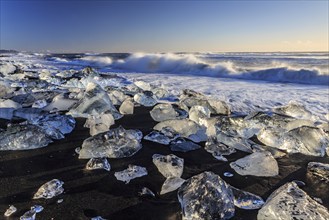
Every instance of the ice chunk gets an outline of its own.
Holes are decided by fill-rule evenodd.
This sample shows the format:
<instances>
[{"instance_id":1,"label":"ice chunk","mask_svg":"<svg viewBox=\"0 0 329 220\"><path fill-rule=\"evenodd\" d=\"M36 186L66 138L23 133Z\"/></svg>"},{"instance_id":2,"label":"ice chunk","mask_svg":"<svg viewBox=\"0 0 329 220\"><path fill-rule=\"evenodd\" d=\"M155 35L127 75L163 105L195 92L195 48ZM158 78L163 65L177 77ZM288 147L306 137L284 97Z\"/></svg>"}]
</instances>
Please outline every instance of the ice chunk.
<instances>
[{"instance_id":1,"label":"ice chunk","mask_svg":"<svg viewBox=\"0 0 329 220\"><path fill-rule=\"evenodd\" d=\"M228 219L234 216L235 209L234 204L234 198L232 190L231 191L230 186L217 175L211 172L204 172L192 177L186 181L181 186L178 191L178 198L182 208L183 220L215 219Z\"/></svg>"},{"instance_id":2,"label":"ice chunk","mask_svg":"<svg viewBox=\"0 0 329 220\"><path fill-rule=\"evenodd\" d=\"M135 81L134 84L143 90L147 91L151 91L152 90L152 86L150 84L143 81Z\"/></svg>"},{"instance_id":3,"label":"ice chunk","mask_svg":"<svg viewBox=\"0 0 329 220\"><path fill-rule=\"evenodd\" d=\"M307 167L307 171L309 175L313 175L318 177L326 182L328 182L329 184L329 164L322 163L318 162L309 162Z\"/></svg>"},{"instance_id":4,"label":"ice chunk","mask_svg":"<svg viewBox=\"0 0 329 220\"><path fill-rule=\"evenodd\" d=\"M201 106L192 106L189 112L189 119L193 121L194 121L200 125L203 125L204 123L204 119L210 117L210 111L207 107Z\"/></svg>"},{"instance_id":5,"label":"ice chunk","mask_svg":"<svg viewBox=\"0 0 329 220\"><path fill-rule=\"evenodd\" d=\"M279 171L278 164L276 160L275 160L270 152L264 152L266 151L262 152L256 152L243 158L237 160L237 161L230 163L231 168L233 169L239 174L244 176L245 175L261 176L265 177L274 176L278 175Z\"/></svg>"},{"instance_id":6,"label":"ice chunk","mask_svg":"<svg viewBox=\"0 0 329 220\"><path fill-rule=\"evenodd\" d=\"M43 100L37 100L32 104L32 108L44 108L48 104L46 100L42 99Z\"/></svg>"},{"instance_id":7,"label":"ice chunk","mask_svg":"<svg viewBox=\"0 0 329 220\"><path fill-rule=\"evenodd\" d=\"M14 116L20 118L27 119L28 121L32 121L37 118L43 113L42 109L36 108L23 108L19 109L16 109L14 112Z\"/></svg>"},{"instance_id":8,"label":"ice chunk","mask_svg":"<svg viewBox=\"0 0 329 220\"><path fill-rule=\"evenodd\" d=\"M0 108L11 108L18 109L22 107L20 104L9 99L5 100L4 99L0 99Z\"/></svg>"},{"instance_id":9,"label":"ice chunk","mask_svg":"<svg viewBox=\"0 0 329 220\"><path fill-rule=\"evenodd\" d=\"M5 75L11 74L15 72L16 70L16 66L10 63L5 63L1 65L0 66L0 73L4 74Z\"/></svg>"},{"instance_id":10,"label":"ice chunk","mask_svg":"<svg viewBox=\"0 0 329 220\"><path fill-rule=\"evenodd\" d=\"M159 122L172 119L182 119L187 117L187 113L185 110L181 109L176 105L174 106L168 103L164 103L166 104L159 104L154 107L150 112L151 117L156 121Z\"/></svg>"},{"instance_id":11,"label":"ice chunk","mask_svg":"<svg viewBox=\"0 0 329 220\"><path fill-rule=\"evenodd\" d=\"M302 190L293 182L287 183L279 188L270 195L267 200L263 207L258 211L257 220L270 220L275 219L279 220L292 219L303 219L324 220L329 219L329 213L327 208L318 203L309 196Z\"/></svg>"},{"instance_id":12,"label":"ice chunk","mask_svg":"<svg viewBox=\"0 0 329 220\"><path fill-rule=\"evenodd\" d=\"M222 155L229 155L236 152L236 151L234 148L227 146L224 144L219 142L217 138L215 137L210 137L206 143L205 146L205 150L210 153L212 154L212 156L218 160L223 161L227 161L227 159Z\"/></svg>"},{"instance_id":13,"label":"ice chunk","mask_svg":"<svg viewBox=\"0 0 329 220\"><path fill-rule=\"evenodd\" d=\"M64 138L64 134L68 134L68 133L72 132L75 126L75 119L71 116L67 115L49 114L43 114L36 118L31 121L32 124L36 125L42 129L48 136L54 139L59 139Z\"/></svg>"},{"instance_id":14,"label":"ice chunk","mask_svg":"<svg viewBox=\"0 0 329 220\"><path fill-rule=\"evenodd\" d=\"M118 119L122 117L122 116L117 110L112 103L108 95L98 84L92 83L88 83L86 90L84 94L84 97L77 103L75 105L69 112L69 114L73 115L75 117L87 117L90 115L97 115L103 113L111 113L115 119Z\"/></svg>"},{"instance_id":15,"label":"ice chunk","mask_svg":"<svg viewBox=\"0 0 329 220\"><path fill-rule=\"evenodd\" d=\"M326 149L329 145L329 139L323 130L318 128L312 127L303 126L303 127L296 128L287 132L284 130L269 127L263 129L258 133L257 138L265 145L280 149L285 151L290 154L297 153L301 153L306 155L319 156L324 156Z\"/></svg>"},{"instance_id":16,"label":"ice chunk","mask_svg":"<svg viewBox=\"0 0 329 220\"><path fill-rule=\"evenodd\" d=\"M142 196L150 196L155 197L155 195L149 188L145 187L143 187L141 192L139 192L139 195Z\"/></svg>"},{"instance_id":17,"label":"ice chunk","mask_svg":"<svg viewBox=\"0 0 329 220\"><path fill-rule=\"evenodd\" d=\"M34 125L11 125L4 131L0 131L0 150L26 150L39 148L47 146L48 144L52 142L52 141L47 135L41 128Z\"/></svg>"},{"instance_id":18,"label":"ice chunk","mask_svg":"<svg viewBox=\"0 0 329 220\"><path fill-rule=\"evenodd\" d=\"M52 198L64 192L64 188L62 187L64 183L64 182L57 179L54 179L42 185L35 194L34 193L33 199L38 199L43 198L47 199Z\"/></svg>"},{"instance_id":19,"label":"ice chunk","mask_svg":"<svg viewBox=\"0 0 329 220\"><path fill-rule=\"evenodd\" d=\"M171 141L170 145L170 149L173 151L187 152L189 151L196 150L201 148L201 146L191 141L187 140L183 138L178 138L172 141Z\"/></svg>"},{"instance_id":20,"label":"ice chunk","mask_svg":"<svg viewBox=\"0 0 329 220\"><path fill-rule=\"evenodd\" d=\"M166 193L174 191L180 187L185 181L185 180L179 177L170 177L166 179L162 186L160 193L160 195L166 194Z\"/></svg>"},{"instance_id":21,"label":"ice chunk","mask_svg":"<svg viewBox=\"0 0 329 220\"><path fill-rule=\"evenodd\" d=\"M195 142L199 142L207 140L206 129L193 121L192 121L188 119L174 119L176 120L171 120L163 121L157 124L154 128L154 129L159 131L163 128L165 127L169 127L177 133L181 135L181 136L189 139Z\"/></svg>"},{"instance_id":22,"label":"ice chunk","mask_svg":"<svg viewBox=\"0 0 329 220\"><path fill-rule=\"evenodd\" d=\"M149 107L154 106L157 102L152 92L150 91L145 91L142 93L138 93L134 95L134 101L144 106Z\"/></svg>"},{"instance_id":23,"label":"ice chunk","mask_svg":"<svg viewBox=\"0 0 329 220\"><path fill-rule=\"evenodd\" d=\"M121 91L119 90L113 90L108 93L110 99L114 106L115 105L121 105L124 101L125 100L130 97L126 95Z\"/></svg>"},{"instance_id":24,"label":"ice chunk","mask_svg":"<svg viewBox=\"0 0 329 220\"><path fill-rule=\"evenodd\" d=\"M20 217L20 220L35 220L36 218L36 214L42 211L43 209L43 207L39 205L34 205L36 206L32 206L31 208L32 209L24 213L24 215Z\"/></svg>"},{"instance_id":25,"label":"ice chunk","mask_svg":"<svg viewBox=\"0 0 329 220\"><path fill-rule=\"evenodd\" d=\"M119 109L120 113L125 115L128 114L133 114L134 112L134 106L133 99L129 98L125 100L124 100L121 105Z\"/></svg>"},{"instance_id":26,"label":"ice chunk","mask_svg":"<svg viewBox=\"0 0 329 220\"><path fill-rule=\"evenodd\" d=\"M113 158L118 158L129 157L133 155L139 151L142 147L141 142L142 135L141 131L137 130L125 130L122 126L112 129L106 132L98 134L85 140L82 145L82 148L79 154L79 159L100 158L104 157Z\"/></svg>"},{"instance_id":27,"label":"ice chunk","mask_svg":"<svg viewBox=\"0 0 329 220\"><path fill-rule=\"evenodd\" d=\"M108 220L100 216L96 216L96 217L91 218L91 220Z\"/></svg>"},{"instance_id":28,"label":"ice chunk","mask_svg":"<svg viewBox=\"0 0 329 220\"><path fill-rule=\"evenodd\" d=\"M216 114L229 115L230 113L231 112L229 107L226 102L220 100L212 99L208 99L208 102L209 104L212 108L214 113Z\"/></svg>"},{"instance_id":29,"label":"ice chunk","mask_svg":"<svg viewBox=\"0 0 329 220\"><path fill-rule=\"evenodd\" d=\"M10 205L8 209L5 211L4 216L9 217L10 216L17 211L17 208L15 206L11 205Z\"/></svg>"},{"instance_id":30,"label":"ice chunk","mask_svg":"<svg viewBox=\"0 0 329 220\"><path fill-rule=\"evenodd\" d=\"M226 177L233 177L234 175L232 173L228 172L224 172L223 176L224 175Z\"/></svg>"},{"instance_id":31,"label":"ice chunk","mask_svg":"<svg viewBox=\"0 0 329 220\"><path fill-rule=\"evenodd\" d=\"M298 103L294 101L290 101L287 106L283 106L274 108L273 111L277 113L289 116L296 118L305 119L311 119L312 117L312 113L308 110L301 104Z\"/></svg>"},{"instance_id":32,"label":"ice chunk","mask_svg":"<svg viewBox=\"0 0 329 220\"><path fill-rule=\"evenodd\" d=\"M225 134L221 132L217 132L216 137L219 141L227 146L231 147L244 152L250 153L254 152L252 150L250 141L248 139L236 136L230 136Z\"/></svg>"},{"instance_id":33,"label":"ice chunk","mask_svg":"<svg viewBox=\"0 0 329 220\"><path fill-rule=\"evenodd\" d=\"M153 161L154 164L162 175L167 178L172 177L181 177L184 167L184 159L180 158L173 154L167 155L154 154L152 157Z\"/></svg>"},{"instance_id":34,"label":"ice chunk","mask_svg":"<svg viewBox=\"0 0 329 220\"><path fill-rule=\"evenodd\" d=\"M110 126L116 124L112 115L108 113L109 114L102 114L104 113L97 115L90 115L86 121L85 125L84 126L88 128L90 128L90 135L94 136L95 135L109 130Z\"/></svg>"},{"instance_id":35,"label":"ice chunk","mask_svg":"<svg viewBox=\"0 0 329 220\"><path fill-rule=\"evenodd\" d=\"M168 145L170 143L171 139L160 132L158 131L152 131L152 132L145 136L144 137L145 140L150 140L148 141L156 142L161 144Z\"/></svg>"},{"instance_id":36,"label":"ice chunk","mask_svg":"<svg viewBox=\"0 0 329 220\"><path fill-rule=\"evenodd\" d=\"M107 159L105 158L92 158L87 162L86 167L87 170L104 169L108 171L110 171L111 168L109 163Z\"/></svg>"},{"instance_id":37,"label":"ice chunk","mask_svg":"<svg viewBox=\"0 0 329 220\"><path fill-rule=\"evenodd\" d=\"M146 168L139 166L133 165L129 165L127 169L124 170L119 172L115 172L115 174L114 174L117 180L125 182L127 184L133 179L144 176L148 174Z\"/></svg>"},{"instance_id":38,"label":"ice chunk","mask_svg":"<svg viewBox=\"0 0 329 220\"><path fill-rule=\"evenodd\" d=\"M232 186L230 186L234 196L234 205L239 208L248 210L259 209L263 206L264 202L264 201L261 197L251 193L238 189Z\"/></svg>"},{"instance_id":39,"label":"ice chunk","mask_svg":"<svg viewBox=\"0 0 329 220\"><path fill-rule=\"evenodd\" d=\"M53 110L62 111L68 111L74 104L78 102L77 100L71 99L65 96L65 94L58 94L52 99L51 103L44 108L44 110L49 111L55 111Z\"/></svg>"}]
</instances>

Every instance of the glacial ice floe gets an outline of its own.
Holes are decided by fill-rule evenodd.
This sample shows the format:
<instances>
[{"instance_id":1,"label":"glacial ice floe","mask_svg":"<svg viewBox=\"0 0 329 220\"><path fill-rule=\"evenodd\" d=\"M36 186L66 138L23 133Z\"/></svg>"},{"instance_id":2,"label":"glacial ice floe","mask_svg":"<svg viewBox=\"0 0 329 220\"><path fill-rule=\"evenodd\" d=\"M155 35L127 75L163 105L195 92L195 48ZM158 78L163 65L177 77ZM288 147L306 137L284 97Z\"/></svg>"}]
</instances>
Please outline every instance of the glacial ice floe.
<instances>
[{"instance_id":1,"label":"glacial ice floe","mask_svg":"<svg viewBox=\"0 0 329 220\"><path fill-rule=\"evenodd\" d=\"M129 165L127 169L124 170L119 172L115 172L114 174L117 180L125 182L127 184L133 179L147 175L148 173L145 167L143 167L135 165Z\"/></svg>"},{"instance_id":2,"label":"glacial ice floe","mask_svg":"<svg viewBox=\"0 0 329 220\"><path fill-rule=\"evenodd\" d=\"M59 195L63 193L64 191L63 185L64 183L63 181L56 179L54 179L42 185L35 194L34 193L33 199L41 199L39 198L49 199Z\"/></svg>"},{"instance_id":3,"label":"glacial ice floe","mask_svg":"<svg viewBox=\"0 0 329 220\"><path fill-rule=\"evenodd\" d=\"M276 219L280 220L289 219L303 219L322 220L329 219L329 214L328 209L323 206L314 200L305 192L298 187L296 183L292 182L285 184L272 193L267 199L265 204L263 206L259 211L257 217L258 220L269 220Z\"/></svg>"},{"instance_id":4,"label":"glacial ice floe","mask_svg":"<svg viewBox=\"0 0 329 220\"><path fill-rule=\"evenodd\" d=\"M243 175L263 176L264 177L275 176L279 174L279 169L277 161L274 158L270 152L264 152L266 151L262 152L255 152L242 158L237 160L237 161L230 163L231 168L235 170L238 174Z\"/></svg>"},{"instance_id":5,"label":"glacial ice floe","mask_svg":"<svg viewBox=\"0 0 329 220\"><path fill-rule=\"evenodd\" d=\"M83 142L82 147L79 153L79 159L102 158L102 157L113 158L118 158L129 157L133 155L139 151L142 147L141 142L142 136L142 132L138 130L125 130L122 126L112 129L106 132L100 133L94 136L88 138Z\"/></svg>"}]
</instances>

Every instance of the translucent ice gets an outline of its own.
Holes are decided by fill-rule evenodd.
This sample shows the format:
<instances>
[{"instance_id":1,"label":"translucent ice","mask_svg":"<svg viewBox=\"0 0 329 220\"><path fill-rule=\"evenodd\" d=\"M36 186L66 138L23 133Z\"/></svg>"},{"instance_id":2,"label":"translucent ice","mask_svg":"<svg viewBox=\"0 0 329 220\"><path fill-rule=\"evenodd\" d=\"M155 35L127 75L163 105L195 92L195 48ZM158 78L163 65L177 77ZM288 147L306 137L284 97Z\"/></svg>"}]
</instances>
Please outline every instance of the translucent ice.
<instances>
[{"instance_id":1,"label":"translucent ice","mask_svg":"<svg viewBox=\"0 0 329 220\"><path fill-rule=\"evenodd\" d=\"M120 113L125 115L128 114L133 114L134 112L134 104L132 99L131 98L127 98L129 99L124 100L121 105L119 109Z\"/></svg>"},{"instance_id":2,"label":"translucent ice","mask_svg":"<svg viewBox=\"0 0 329 220\"><path fill-rule=\"evenodd\" d=\"M115 122L113 116L110 114L109 113L105 114L101 113L103 114L95 115L90 115L86 121L86 122L84 126L88 128L90 128L90 135L94 136L95 135L103 132L108 131L111 125L115 124Z\"/></svg>"},{"instance_id":3,"label":"translucent ice","mask_svg":"<svg viewBox=\"0 0 329 220\"><path fill-rule=\"evenodd\" d=\"M88 83L84 96L79 102L75 104L75 106L68 113L76 117L87 117L90 115L97 115L103 113L111 113L115 119L122 117L122 116L117 110L114 106L110 99L108 95L98 84L92 83Z\"/></svg>"},{"instance_id":4,"label":"translucent ice","mask_svg":"<svg viewBox=\"0 0 329 220\"><path fill-rule=\"evenodd\" d=\"M122 126L112 129L106 132L98 134L92 137L88 138L83 142L81 150L79 154L79 159L100 158L104 157L113 158L118 158L129 157L133 155L141 149L142 147L141 143L142 135L141 131L137 130L125 130Z\"/></svg>"},{"instance_id":5,"label":"translucent ice","mask_svg":"<svg viewBox=\"0 0 329 220\"><path fill-rule=\"evenodd\" d=\"M217 175L211 172L204 172L192 177L184 182L178 191L178 198L182 208L183 220L215 219L228 219L234 216L235 209L234 204L234 198L233 193L229 185L224 181Z\"/></svg>"},{"instance_id":6,"label":"translucent ice","mask_svg":"<svg viewBox=\"0 0 329 220\"><path fill-rule=\"evenodd\" d=\"M17 208L15 206L11 205L10 205L8 209L5 211L4 216L9 217L10 216L17 211Z\"/></svg>"},{"instance_id":7,"label":"translucent ice","mask_svg":"<svg viewBox=\"0 0 329 220\"><path fill-rule=\"evenodd\" d=\"M160 195L166 194L166 193L174 191L180 187L185 181L185 180L179 177L170 177L166 179L162 186L160 193Z\"/></svg>"},{"instance_id":8,"label":"translucent ice","mask_svg":"<svg viewBox=\"0 0 329 220\"><path fill-rule=\"evenodd\" d=\"M329 164L322 163L318 162L309 162L307 167L307 171L309 175L310 174L318 177L326 182L328 182L329 184Z\"/></svg>"},{"instance_id":9,"label":"translucent ice","mask_svg":"<svg viewBox=\"0 0 329 220\"><path fill-rule=\"evenodd\" d=\"M187 152L189 151L196 150L201 148L201 146L191 141L187 140L183 138L178 138L172 141L171 141L170 145L170 149L173 151Z\"/></svg>"},{"instance_id":10,"label":"translucent ice","mask_svg":"<svg viewBox=\"0 0 329 220\"><path fill-rule=\"evenodd\" d=\"M162 144L167 145L169 144L171 140L170 138L166 136L162 133L158 131L152 131L152 132L145 136L144 137L145 140L150 140L148 141L156 142Z\"/></svg>"},{"instance_id":11,"label":"translucent ice","mask_svg":"<svg viewBox=\"0 0 329 220\"><path fill-rule=\"evenodd\" d=\"M194 121L199 124L202 125L204 124L204 119L210 117L210 111L207 107L201 106L192 106L189 112L189 119L193 121Z\"/></svg>"},{"instance_id":12,"label":"translucent ice","mask_svg":"<svg viewBox=\"0 0 329 220\"><path fill-rule=\"evenodd\" d=\"M108 220L100 216L96 216L96 217L91 218L91 220Z\"/></svg>"},{"instance_id":13,"label":"translucent ice","mask_svg":"<svg viewBox=\"0 0 329 220\"><path fill-rule=\"evenodd\" d=\"M119 172L115 172L115 174L114 174L117 180L125 182L127 184L133 179L144 176L148 174L146 168L139 166L133 165L129 165L127 169L124 170Z\"/></svg>"},{"instance_id":14,"label":"translucent ice","mask_svg":"<svg viewBox=\"0 0 329 220\"><path fill-rule=\"evenodd\" d=\"M167 155L154 154L152 157L153 161L154 164L162 175L167 178L172 177L181 177L184 167L184 159L180 158L173 154Z\"/></svg>"},{"instance_id":15,"label":"translucent ice","mask_svg":"<svg viewBox=\"0 0 329 220\"><path fill-rule=\"evenodd\" d=\"M42 99L43 100L37 100L32 104L32 108L44 108L48 104L46 100Z\"/></svg>"},{"instance_id":16,"label":"translucent ice","mask_svg":"<svg viewBox=\"0 0 329 220\"><path fill-rule=\"evenodd\" d=\"M38 117L34 118L31 122L32 124L36 125L42 129L48 136L54 139L59 139L64 138L64 134L66 134L71 133L75 126L75 119L71 116L67 115L51 114L43 114Z\"/></svg>"},{"instance_id":17,"label":"translucent ice","mask_svg":"<svg viewBox=\"0 0 329 220\"><path fill-rule=\"evenodd\" d=\"M235 170L238 174L243 175L263 176L265 177L274 176L278 175L279 171L278 164L276 160L275 160L270 152L264 152L256 152L243 158L237 160L237 161L230 163L231 168Z\"/></svg>"},{"instance_id":18,"label":"translucent ice","mask_svg":"<svg viewBox=\"0 0 329 220\"><path fill-rule=\"evenodd\" d=\"M64 183L64 182L57 179L54 179L42 185L35 194L34 193L33 199L38 199L43 198L47 199L52 198L64 192L64 188L62 187Z\"/></svg>"},{"instance_id":19,"label":"translucent ice","mask_svg":"<svg viewBox=\"0 0 329 220\"><path fill-rule=\"evenodd\" d=\"M145 187L143 187L141 191L140 193L139 191L139 195L143 196L147 195L145 196L150 196L155 197L155 195L149 188Z\"/></svg>"},{"instance_id":20,"label":"translucent ice","mask_svg":"<svg viewBox=\"0 0 329 220\"><path fill-rule=\"evenodd\" d=\"M287 104L289 105L274 108L273 111L277 112L277 113L286 115L291 116L296 118L307 119L311 119L313 114L302 105L296 102L292 101Z\"/></svg>"},{"instance_id":21,"label":"translucent ice","mask_svg":"<svg viewBox=\"0 0 329 220\"><path fill-rule=\"evenodd\" d=\"M134 101L144 106L149 107L154 106L157 102L152 92L150 91L144 91L143 93L139 93L135 95L134 96Z\"/></svg>"},{"instance_id":22,"label":"translucent ice","mask_svg":"<svg viewBox=\"0 0 329 220\"><path fill-rule=\"evenodd\" d=\"M111 101L113 104L114 105L121 105L123 101L127 99L128 98L130 97L126 95L121 91L119 90L112 90L108 92L109 97Z\"/></svg>"},{"instance_id":23,"label":"translucent ice","mask_svg":"<svg viewBox=\"0 0 329 220\"><path fill-rule=\"evenodd\" d=\"M275 219L279 220L292 219L301 219L324 220L329 219L329 213L327 208L318 203L309 196L302 190L293 182L287 183L279 188L270 195L267 200L263 207L259 211L257 217L258 220L270 220Z\"/></svg>"},{"instance_id":24,"label":"translucent ice","mask_svg":"<svg viewBox=\"0 0 329 220\"><path fill-rule=\"evenodd\" d=\"M63 94L58 94L60 95L55 96L52 100L50 104L45 107L44 110L49 111L55 111L53 110L62 111L68 111L76 102L77 104L77 100L71 99Z\"/></svg>"},{"instance_id":25,"label":"translucent ice","mask_svg":"<svg viewBox=\"0 0 329 220\"><path fill-rule=\"evenodd\" d=\"M227 146L224 144L218 141L219 140L215 137L210 137L206 143L205 146L205 150L210 153L218 160L223 161L227 161L227 159L223 156L225 155L229 155L236 152L236 150L232 147Z\"/></svg>"},{"instance_id":26,"label":"translucent ice","mask_svg":"<svg viewBox=\"0 0 329 220\"><path fill-rule=\"evenodd\" d=\"M264 203L264 200L260 197L254 194L238 189L232 186L230 186L234 196L234 205L239 208L244 209L251 210L256 209L260 209Z\"/></svg>"},{"instance_id":27,"label":"translucent ice","mask_svg":"<svg viewBox=\"0 0 329 220\"><path fill-rule=\"evenodd\" d=\"M109 163L107 159L105 158L92 158L87 162L86 167L87 170L104 169L108 171L110 171L111 168Z\"/></svg>"},{"instance_id":28,"label":"translucent ice","mask_svg":"<svg viewBox=\"0 0 329 220\"><path fill-rule=\"evenodd\" d=\"M172 119L179 119L186 118L187 114L183 109L178 108L178 106L173 107L173 105L168 103L164 103L166 104L159 104L154 107L150 112L151 117L156 121L159 122Z\"/></svg>"},{"instance_id":29,"label":"translucent ice","mask_svg":"<svg viewBox=\"0 0 329 220\"><path fill-rule=\"evenodd\" d=\"M195 142L199 142L204 141L207 139L206 130L205 128L192 121L188 119L184 119L176 120L178 119L174 120L171 120L163 121L157 124L154 128L154 129L159 131L164 127L171 127L175 132L179 134L183 137L187 138Z\"/></svg>"},{"instance_id":30,"label":"translucent ice","mask_svg":"<svg viewBox=\"0 0 329 220\"><path fill-rule=\"evenodd\" d=\"M0 108L12 108L17 109L23 107L20 104L9 99L5 100L4 99L0 99Z\"/></svg>"},{"instance_id":31,"label":"translucent ice","mask_svg":"<svg viewBox=\"0 0 329 220\"><path fill-rule=\"evenodd\" d=\"M41 128L34 125L10 125L6 130L2 131L0 131L0 150L26 150L39 148L47 146L48 144L52 142L52 141L45 132Z\"/></svg>"},{"instance_id":32,"label":"translucent ice","mask_svg":"<svg viewBox=\"0 0 329 220\"><path fill-rule=\"evenodd\" d=\"M270 127L262 129L258 134L257 137L263 144L283 150L290 154L299 153L307 155L318 156L324 156L327 148L329 144L329 138L322 129L313 127L303 126L294 129L287 132L286 131Z\"/></svg>"},{"instance_id":33,"label":"translucent ice","mask_svg":"<svg viewBox=\"0 0 329 220\"><path fill-rule=\"evenodd\" d=\"M24 213L24 215L20 217L20 220L35 220L36 218L36 214L42 211L43 209L43 207L39 205L34 205L36 206L32 206L31 208L32 209Z\"/></svg>"}]
</instances>

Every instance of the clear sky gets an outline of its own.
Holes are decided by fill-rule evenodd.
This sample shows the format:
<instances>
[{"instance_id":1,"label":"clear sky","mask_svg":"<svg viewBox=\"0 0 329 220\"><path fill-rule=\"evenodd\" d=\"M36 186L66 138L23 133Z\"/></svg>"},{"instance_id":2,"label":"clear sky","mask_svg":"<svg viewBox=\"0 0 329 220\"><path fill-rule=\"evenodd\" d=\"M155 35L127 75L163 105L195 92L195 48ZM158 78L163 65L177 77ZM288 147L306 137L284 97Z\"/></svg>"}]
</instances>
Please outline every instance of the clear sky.
<instances>
[{"instance_id":1,"label":"clear sky","mask_svg":"<svg viewBox=\"0 0 329 220\"><path fill-rule=\"evenodd\" d=\"M1 49L12 49L34 51L73 52L84 52L88 51L101 52L133 52L137 51L150 52L172 52L181 51L185 52L206 51L218 52L241 51L328 51L329 0L292 1L277 0L271 1L237 1L233 0L219 1L134 1L60 0L54 1L44 0L37 1L27 0L1 0L1 35Z\"/></svg>"}]
</instances>

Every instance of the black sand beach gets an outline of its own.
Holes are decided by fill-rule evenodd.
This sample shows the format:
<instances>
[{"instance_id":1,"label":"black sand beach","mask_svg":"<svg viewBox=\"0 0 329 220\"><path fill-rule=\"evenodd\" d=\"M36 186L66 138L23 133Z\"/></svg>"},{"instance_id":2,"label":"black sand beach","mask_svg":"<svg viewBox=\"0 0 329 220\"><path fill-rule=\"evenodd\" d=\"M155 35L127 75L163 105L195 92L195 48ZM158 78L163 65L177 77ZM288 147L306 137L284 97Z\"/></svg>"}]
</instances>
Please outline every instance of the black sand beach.
<instances>
[{"instance_id":1,"label":"black sand beach","mask_svg":"<svg viewBox=\"0 0 329 220\"><path fill-rule=\"evenodd\" d=\"M19 210L9 218L5 218L2 214L0 219L16 219L36 204L44 206L44 210L37 214L37 219L49 219L76 220L89 219L98 215L110 220L121 219L141 219L150 220L181 219L181 209L177 197L177 190L164 195L158 195L165 179L158 171L152 162L152 155L156 153L165 154L173 153L167 146L143 140L143 148L136 154L130 158L118 159L108 159L111 166L111 171L100 170L88 171L84 169L87 160L80 160L75 152L75 147L80 147L84 139L89 138L89 129L82 127L86 119L77 119L77 123L73 132L67 135L65 139L55 141L48 146L40 149L24 151L0 151L0 213L5 212L9 205L14 205ZM287 182L295 180L303 181L307 185L300 187L312 197L320 198L325 206L329 209L329 188L326 184L306 176L307 162L314 161L329 163L329 158L310 157L301 155L287 156L277 160L279 165L279 175L271 178L248 176L244 177L237 174L230 168L229 163L247 154L239 152L227 157L229 161L225 162L218 161L203 149L184 153L175 151L174 154L184 159L184 172L182 178L186 179L205 171L212 171L220 176L227 182L233 186L261 196L264 200L277 188ZM127 129L140 129L144 135L148 134L156 123L150 116L149 111L153 108L136 107L134 115L126 115L121 119L117 121L114 127L121 125ZM55 178L64 181L64 193L51 199L44 199L32 200L33 195L42 184ZM126 169L129 164L139 165L147 168L148 175L143 177L132 180L129 184L116 180L113 173ZM236 216L232 219L256 219L258 210L243 210L236 208ZM139 193L143 187L147 187L155 193L156 197L141 197ZM234 177L226 177L222 174L227 171L233 173ZM1 120L0 127L5 127L8 121ZM63 203L57 203L58 199L63 199Z\"/></svg>"}]
</instances>

